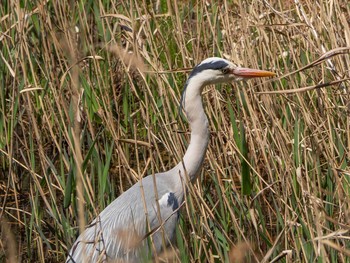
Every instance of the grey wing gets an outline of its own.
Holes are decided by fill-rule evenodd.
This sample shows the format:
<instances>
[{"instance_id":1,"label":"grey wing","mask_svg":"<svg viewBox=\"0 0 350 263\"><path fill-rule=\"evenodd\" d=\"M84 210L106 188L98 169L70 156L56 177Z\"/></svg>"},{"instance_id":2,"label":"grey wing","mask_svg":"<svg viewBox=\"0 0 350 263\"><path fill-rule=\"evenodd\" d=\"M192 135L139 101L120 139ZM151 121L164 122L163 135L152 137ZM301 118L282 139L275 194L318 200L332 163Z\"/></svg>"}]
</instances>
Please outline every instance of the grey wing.
<instances>
[{"instance_id":1,"label":"grey wing","mask_svg":"<svg viewBox=\"0 0 350 263\"><path fill-rule=\"evenodd\" d=\"M135 246L139 246L141 238L146 234L146 224L144 208L139 186L138 183L125 192L102 211L100 215L94 220L78 238L73 245L66 262L105 262L109 260L118 258L129 261L133 261L137 258L138 252Z\"/></svg>"},{"instance_id":2,"label":"grey wing","mask_svg":"<svg viewBox=\"0 0 350 263\"><path fill-rule=\"evenodd\" d=\"M140 186L139 182L125 192L102 211L100 215L95 219L79 237L72 247L66 262L103 262L113 259L122 259L130 262L137 261L140 249L146 244L148 238L144 238L149 230L161 228L152 235L157 252L161 251L163 237L165 237L165 244L168 245L172 240L174 236L176 223L178 218L177 212L173 213L179 207L179 202L174 193L168 190L166 184L157 181L158 194L159 200L156 201L154 190L153 181L151 177L147 177L142 180L143 190L143 195ZM161 216L159 221L158 206ZM145 203L147 207L147 214L145 211Z\"/></svg>"}]
</instances>

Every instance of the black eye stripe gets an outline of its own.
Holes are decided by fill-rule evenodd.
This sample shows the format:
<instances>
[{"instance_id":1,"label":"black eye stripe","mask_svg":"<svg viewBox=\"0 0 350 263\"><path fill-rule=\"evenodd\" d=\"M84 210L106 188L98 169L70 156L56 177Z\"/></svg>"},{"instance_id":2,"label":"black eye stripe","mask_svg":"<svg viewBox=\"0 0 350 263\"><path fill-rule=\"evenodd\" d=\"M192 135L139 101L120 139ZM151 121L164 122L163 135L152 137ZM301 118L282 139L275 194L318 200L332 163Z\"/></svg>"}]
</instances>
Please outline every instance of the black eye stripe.
<instances>
[{"instance_id":1,"label":"black eye stripe","mask_svg":"<svg viewBox=\"0 0 350 263\"><path fill-rule=\"evenodd\" d=\"M219 60L215 61L212 61L204 63L202 63L196 66L191 73L189 77L189 79L194 76L203 71L208 69L217 70L223 69L227 67L229 65L223 60Z\"/></svg>"}]
</instances>

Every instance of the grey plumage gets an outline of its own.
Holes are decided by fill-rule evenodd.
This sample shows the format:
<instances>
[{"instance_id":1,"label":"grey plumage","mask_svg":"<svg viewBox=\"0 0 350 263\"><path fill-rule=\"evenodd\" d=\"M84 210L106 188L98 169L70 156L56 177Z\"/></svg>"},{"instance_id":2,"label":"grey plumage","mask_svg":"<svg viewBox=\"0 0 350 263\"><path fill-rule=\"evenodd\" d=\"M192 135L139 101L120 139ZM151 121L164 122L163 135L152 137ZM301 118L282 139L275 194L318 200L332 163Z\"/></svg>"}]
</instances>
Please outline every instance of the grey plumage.
<instances>
[{"instance_id":1,"label":"grey plumage","mask_svg":"<svg viewBox=\"0 0 350 263\"><path fill-rule=\"evenodd\" d=\"M158 196L160 215L161 221L157 214L158 208L156 202L157 201L152 176L148 176L130 188L104 209L101 213L86 229L84 233L80 236L73 246L70 253L74 260L69 261L69 255L66 262L82 262L84 252L82 248L86 243L86 262L94 262L112 259L116 255L109 255L108 251L113 251L117 252L118 258L131 261L138 257L138 249L133 249L129 250L128 244L132 244L139 241L142 243L147 241L146 234L157 228L164 222L162 230L165 232L166 239L166 245L173 240L178 213L176 210L183 199L172 192L175 190L171 183L167 178L167 173L156 174L156 186L163 186L157 191ZM162 231L158 230L152 237L157 251L161 251L162 241ZM147 197L146 208L144 205L143 196ZM170 194L166 201L161 199ZM118 239L121 239L126 245L121 244ZM113 229L106 233L105 229ZM90 244L95 243L95 248ZM145 214L149 215L147 220ZM147 225L148 220L149 228Z\"/></svg>"},{"instance_id":2,"label":"grey plumage","mask_svg":"<svg viewBox=\"0 0 350 263\"><path fill-rule=\"evenodd\" d=\"M194 68L186 83L181 102L188 119L191 129L191 141L182 160L172 169L166 172L150 175L144 178L122 194L102 211L98 217L94 220L78 238L73 245L65 262L105 262L109 260L121 259L130 262L141 262L143 250L146 255L150 246L152 253L160 253L163 248L173 244L180 206L183 202L186 185L196 179L204 159L209 139L208 121L203 108L201 94L204 87L209 84L223 83L245 78L273 76L271 72L239 68L229 61L219 58L208 58ZM152 244L148 244L148 240L152 240Z\"/></svg>"}]
</instances>

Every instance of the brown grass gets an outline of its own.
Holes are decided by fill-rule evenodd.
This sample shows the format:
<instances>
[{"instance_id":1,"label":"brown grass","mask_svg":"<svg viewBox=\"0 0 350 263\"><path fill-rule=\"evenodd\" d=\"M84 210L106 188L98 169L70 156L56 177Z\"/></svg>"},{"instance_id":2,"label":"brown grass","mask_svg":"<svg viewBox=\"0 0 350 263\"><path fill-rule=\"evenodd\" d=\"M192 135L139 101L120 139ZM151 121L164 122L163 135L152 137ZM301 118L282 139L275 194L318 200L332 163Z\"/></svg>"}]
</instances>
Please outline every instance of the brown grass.
<instances>
[{"instance_id":1,"label":"brown grass","mask_svg":"<svg viewBox=\"0 0 350 263\"><path fill-rule=\"evenodd\" d=\"M171 1L102 1L97 2L53 1L20 4L8 1L0 6L0 168L0 220L1 224L0 261L17 262L62 262L77 233L117 196L147 174L167 170L180 161L190 137L186 119L178 113L179 98L189 69L206 57L221 56L243 66L271 70L279 75L274 81L259 81L206 88L203 97L210 123L211 139L202 173L197 183L190 187L182 213L175 255L169 250L172 260L184 262L228 262L241 256L232 254L238 246L248 262L348 262L350 253L349 233L350 225L350 167L350 100L349 89L350 5L346 0L323 1L178 1L176 5ZM249 175L252 185L251 195L244 195L241 190L242 174ZM248 170L243 167L244 159L248 164Z\"/></svg>"}]
</instances>

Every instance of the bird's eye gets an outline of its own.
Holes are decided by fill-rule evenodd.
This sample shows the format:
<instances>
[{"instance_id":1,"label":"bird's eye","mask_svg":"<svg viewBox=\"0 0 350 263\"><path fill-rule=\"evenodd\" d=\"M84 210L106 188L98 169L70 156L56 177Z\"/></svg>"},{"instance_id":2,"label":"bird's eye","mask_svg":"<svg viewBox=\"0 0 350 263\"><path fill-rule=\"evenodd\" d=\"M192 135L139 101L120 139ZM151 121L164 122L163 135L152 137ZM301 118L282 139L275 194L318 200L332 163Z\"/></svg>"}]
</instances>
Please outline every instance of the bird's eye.
<instances>
[{"instance_id":1,"label":"bird's eye","mask_svg":"<svg viewBox=\"0 0 350 263\"><path fill-rule=\"evenodd\" d=\"M229 68L224 68L220 71L224 74L227 74L229 72Z\"/></svg>"}]
</instances>

